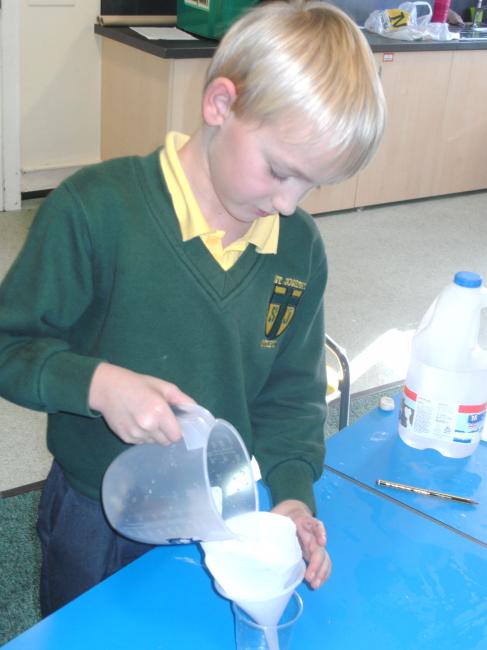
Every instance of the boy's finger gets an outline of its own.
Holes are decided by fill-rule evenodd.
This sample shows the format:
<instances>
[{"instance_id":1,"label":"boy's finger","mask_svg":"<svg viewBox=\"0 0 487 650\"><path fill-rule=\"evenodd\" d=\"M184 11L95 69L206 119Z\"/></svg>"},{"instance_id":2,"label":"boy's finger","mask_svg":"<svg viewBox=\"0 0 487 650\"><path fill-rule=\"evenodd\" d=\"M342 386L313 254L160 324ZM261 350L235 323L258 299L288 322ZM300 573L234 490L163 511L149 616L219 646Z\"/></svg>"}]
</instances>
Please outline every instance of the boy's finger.
<instances>
[{"instance_id":1,"label":"boy's finger","mask_svg":"<svg viewBox=\"0 0 487 650\"><path fill-rule=\"evenodd\" d=\"M326 542L326 535L324 526L322 522L316 519L313 519L308 522L306 526L309 532L312 533L315 539L320 546L323 546Z\"/></svg>"},{"instance_id":2,"label":"boy's finger","mask_svg":"<svg viewBox=\"0 0 487 650\"><path fill-rule=\"evenodd\" d=\"M193 405L196 404L195 400L183 392L177 385L167 382L161 380L161 384L160 385L162 394L165 400L170 404L175 406L179 405L184 406L185 404L189 404Z\"/></svg>"},{"instance_id":3,"label":"boy's finger","mask_svg":"<svg viewBox=\"0 0 487 650\"><path fill-rule=\"evenodd\" d=\"M182 437L182 433L180 425L171 408L167 404L164 409L161 409L157 430L154 432L154 436L157 441L164 444L163 439L169 444L179 441Z\"/></svg>"},{"instance_id":4,"label":"boy's finger","mask_svg":"<svg viewBox=\"0 0 487 650\"><path fill-rule=\"evenodd\" d=\"M179 441L182 437L182 433L180 427L176 422L177 426L168 428L165 424L153 435L157 442L168 445Z\"/></svg>"},{"instance_id":5,"label":"boy's finger","mask_svg":"<svg viewBox=\"0 0 487 650\"><path fill-rule=\"evenodd\" d=\"M331 566L332 568L331 560L327 552L325 550L320 558L316 553L309 565L305 574L305 578L313 589L315 589L322 585L328 578L331 573Z\"/></svg>"},{"instance_id":6,"label":"boy's finger","mask_svg":"<svg viewBox=\"0 0 487 650\"><path fill-rule=\"evenodd\" d=\"M171 442L163 432L159 431L156 431L151 433L150 439L147 440L148 443L154 443L159 444L163 446L168 446L173 443L171 443Z\"/></svg>"},{"instance_id":7,"label":"boy's finger","mask_svg":"<svg viewBox=\"0 0 487 650\"><path fill-rule=\"evenodd\" d=\"M311 543L315 543L322 547L326 546L326 532L324 526L322 522L314 518L311 518L303 522L302 526L302 530L305 535L311 535L313 542L305 542L307 547L309 548Z\"/></svg>"}]
</instances>

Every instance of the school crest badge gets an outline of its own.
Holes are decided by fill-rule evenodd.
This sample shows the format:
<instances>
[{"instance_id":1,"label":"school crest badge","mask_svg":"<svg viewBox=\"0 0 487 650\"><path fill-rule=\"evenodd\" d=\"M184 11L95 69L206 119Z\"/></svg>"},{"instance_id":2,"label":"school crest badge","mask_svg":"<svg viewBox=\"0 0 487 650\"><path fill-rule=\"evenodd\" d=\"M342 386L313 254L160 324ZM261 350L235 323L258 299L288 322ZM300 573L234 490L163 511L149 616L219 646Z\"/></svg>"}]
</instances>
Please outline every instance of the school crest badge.
<instances>
[{"instance_id":1,"label":"school crest badge","mask_svg":"<svg viewBox=\"0 0 487 650\"><path fill-rule=\"evenodd\" d=\"M294 317L300 300L306 287L306 283L293 278L285 278L281 276L275 276L273 290L268 305L265 322L265 338L261 343L261 347L273 348L276 344L276 339L288 328Z\"/></svg>"}]
</instances>

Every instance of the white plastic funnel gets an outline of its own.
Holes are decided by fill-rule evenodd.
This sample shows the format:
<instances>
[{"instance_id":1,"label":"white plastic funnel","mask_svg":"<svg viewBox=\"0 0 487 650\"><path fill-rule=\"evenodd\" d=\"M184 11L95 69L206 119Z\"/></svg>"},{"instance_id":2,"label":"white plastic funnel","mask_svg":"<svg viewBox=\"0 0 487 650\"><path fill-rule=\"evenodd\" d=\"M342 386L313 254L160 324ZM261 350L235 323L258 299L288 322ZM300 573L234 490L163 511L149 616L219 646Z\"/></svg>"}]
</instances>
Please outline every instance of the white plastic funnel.
<instances>
[{"instance_id":1,"label":"white plastic funnel","mask_svg":"<svg viewBox=\"0 0 487 650\"><path fill-rule=\"evenodd\" d=\"M288 517L266 512L256 512L245 514L228 520L227 524L237 536L235 539L201 544L205 553L205 563L215 579L217 590L225 597L235 602L257 622L262 625L275 625L279 620L295 588L303 579L305 568L294 524Z\"/></svg>"},{"instance_id":2,"label":"white plastic funnel","mask_svg":"<svg viewBox=\"0 0 487 650\"><path fill-rule=\"evenodd\" d=\"M302 581L305 573L305 564L302 559L300 563L295 569L296 573L294 581L287 586L279 593L270 598L264 599L255 598L250 600L241 598L236 594L231 595L224 591L219 584L217 587L221 594L233 601L240 607L260 625L267 626L273 626L277 625L282 615L293 592Z\"/></svg>"}]
</instances>

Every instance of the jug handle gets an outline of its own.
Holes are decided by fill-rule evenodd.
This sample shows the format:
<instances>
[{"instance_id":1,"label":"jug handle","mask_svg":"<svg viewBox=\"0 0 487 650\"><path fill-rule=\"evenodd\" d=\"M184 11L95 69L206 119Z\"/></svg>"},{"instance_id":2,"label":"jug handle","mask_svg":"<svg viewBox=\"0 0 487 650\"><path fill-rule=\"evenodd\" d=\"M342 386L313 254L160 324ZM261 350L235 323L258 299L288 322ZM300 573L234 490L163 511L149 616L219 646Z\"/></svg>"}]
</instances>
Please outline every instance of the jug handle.
<instances>
[{"instance_id":1,"label":"jug handle","mask_svg":"<svg viewBox=\"0 0 487 650\"><path fill-rule=\"evenodd\" d=\"M188 451L204 447L208 439L209 434L215 423L215 419L209 411L199 405L193 404L182 404L180 405L172 405L172 409L178 420L181 427L184 442Z\"/></svg>"},{"instance_id":2,"label":"jug handle","mask_svg":"<svg viewBox=\"0 0 487 650\"><path fill-rule=\"evenodd\" d=\"M431 321L438 302L438 297L433 302L429 307L424 315L417 328L416 335L428 327Z\"/></svg>"}]
</instances>

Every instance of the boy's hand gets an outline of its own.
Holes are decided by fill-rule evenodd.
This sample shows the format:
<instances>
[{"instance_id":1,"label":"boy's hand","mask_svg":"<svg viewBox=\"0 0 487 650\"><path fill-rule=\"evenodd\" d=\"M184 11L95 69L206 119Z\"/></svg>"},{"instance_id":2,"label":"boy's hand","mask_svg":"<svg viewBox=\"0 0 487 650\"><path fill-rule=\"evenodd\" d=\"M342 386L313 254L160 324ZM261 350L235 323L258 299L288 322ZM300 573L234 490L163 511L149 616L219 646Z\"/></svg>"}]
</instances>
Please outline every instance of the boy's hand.
<instances>
[{"instance_id":1,"label":"boy's hand","mask_svg":"<svg viewBox=\"0 0 487 650\"><path fill-rule=\"evenodd\" d=\"M312 516L311 512L307 506L303 502L296 500L287 500L280 503L272 509L272 512L290 517L296 525L297 534L302 550L304 559L309 563L304 577L309 584L314 589L319 588L328 578L331 572L332 563L328 554L325 548L326 542L326 534L324 526L322 522Z\"/></svg>"},{"instance_id":2,"label":"boy's hand","mask_svg":"<svg viewBox=\"0 0 487 650\"><path fill-rule=\"evenodd\" d=\"M175 385L152 376L144 375L107 363L101 363L95 370L89 390L89 405L91 409L101 413L111 430L124 442L134 444L157 442L166 446L180 439L182 434L177 420L170 405L194 404L195 402Z\"/></svg>"}]
</instances>

